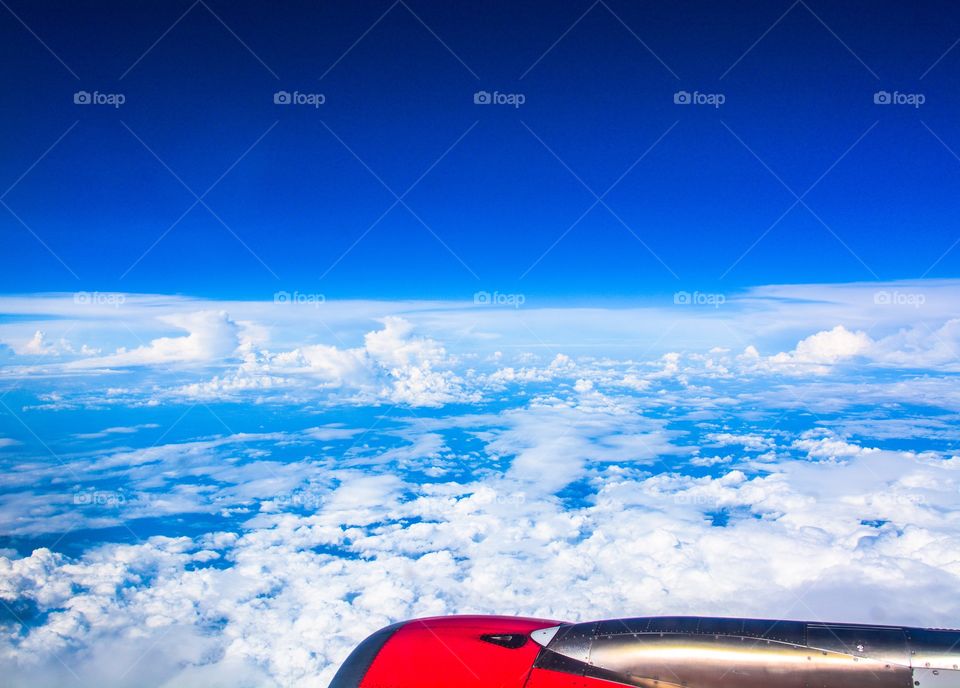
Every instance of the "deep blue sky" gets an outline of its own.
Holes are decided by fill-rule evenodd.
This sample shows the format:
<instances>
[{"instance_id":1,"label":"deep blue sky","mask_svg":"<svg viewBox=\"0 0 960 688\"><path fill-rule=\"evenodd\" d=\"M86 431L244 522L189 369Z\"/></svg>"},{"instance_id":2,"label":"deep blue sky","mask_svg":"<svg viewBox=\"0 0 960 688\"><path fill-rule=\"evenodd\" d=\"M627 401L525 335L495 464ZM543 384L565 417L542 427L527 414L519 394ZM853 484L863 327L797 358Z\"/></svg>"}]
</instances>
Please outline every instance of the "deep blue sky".
<instances>
[{"instance_id":1,"label":"deep blue sky","mask_svg":"<svg viewBox=\"0 0 960 688\"><path fill-rule=\"evenodd\" d=\"M951 2L821 2L793 5L789 2L640 2L463 3L411 1L391 7L390 2L278 3L177 2L6 2L13 13L0 7L0 132L0 196L75 122L79 122L2 200L78 275L78 280L0 205L0 292L107 290L184 293L227 298L268 298L278 289L312 291L336 297L463 297L481 288L560 297L629 296L696 288L732 289L753 284L957 276L960 247L938 261L956 239L960 162L934 137L960 153L960 46L942 56L960 36L960 11ZM533 264L596 199L537 139L538 135L587 186L601 194L676 121L676 125L604 200L669 268L664 267L603 205L598 205L532 269ZM328 269L396 199L334 136L331 129L396 193L401 194L477 121L476 125L404 200L460 260L399 204L335 266ZM144 256L145 252L196 199L123 125L129 126L195 193L202 193L276 122L272 129L204 200L269 270L200 204ZM849 249L800 204L733 268L729 268L796 199L730 130L799 195L869 131L804 200ZM273 93L278 90L325 93L321 108L273 105ZM124 93L127 102L119 108L73 105L78 90ZM477 89L525 94L522 108L473 105ZM923 107L873 105L873 92L880 90L924 93ZM724 93L721 109L673 104L676 90Z\"/></svg>"}]
</instances>

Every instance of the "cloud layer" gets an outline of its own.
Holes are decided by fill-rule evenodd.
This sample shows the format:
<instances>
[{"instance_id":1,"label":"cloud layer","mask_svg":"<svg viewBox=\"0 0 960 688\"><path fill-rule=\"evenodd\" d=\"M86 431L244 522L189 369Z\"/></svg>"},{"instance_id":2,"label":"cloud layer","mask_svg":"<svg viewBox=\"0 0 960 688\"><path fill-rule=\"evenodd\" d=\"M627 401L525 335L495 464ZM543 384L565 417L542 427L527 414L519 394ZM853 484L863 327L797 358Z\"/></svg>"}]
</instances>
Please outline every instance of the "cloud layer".
<instances>
[{"instance_id":1,"label":"cloud layer","mask_svg":"<svg viewBox=\"0 0 960 688\"><path fill-rule=\"evenodd\" d=\"M129 298L135 343L112 342L110 310L76 321L80 338L50 329L55 304L36 298L35 321L0 330L12 349L0 371L0 460L5 477L0 496L0 599L3 603L0 670L15 685L143 685L145 675L159 685L324 685L353 645L378 626L414 616L455 613L509 613L575 620L608 616L701 613L941 625L955 624L960 606L942 593L960 584L960 423L956 322L936 304L946 285L929 291L930 310L879 311L881 326L844 316L867 287L766 288L749 296L786 313L780 331L748 333L758 306L750 299L727 317L733 340L659 349L629 321L631 311L593 312L583 317L630 336L612 347L543 338L511 339L517 312L496 318L408 305L321 320L304 316L299 324L243 304ZM583 314L533 312L526 324L539 334ZM808 299L814 293L833 299L817 311ZM718 315L702 316L710 333Z\"/></svg>"}]
</instances>

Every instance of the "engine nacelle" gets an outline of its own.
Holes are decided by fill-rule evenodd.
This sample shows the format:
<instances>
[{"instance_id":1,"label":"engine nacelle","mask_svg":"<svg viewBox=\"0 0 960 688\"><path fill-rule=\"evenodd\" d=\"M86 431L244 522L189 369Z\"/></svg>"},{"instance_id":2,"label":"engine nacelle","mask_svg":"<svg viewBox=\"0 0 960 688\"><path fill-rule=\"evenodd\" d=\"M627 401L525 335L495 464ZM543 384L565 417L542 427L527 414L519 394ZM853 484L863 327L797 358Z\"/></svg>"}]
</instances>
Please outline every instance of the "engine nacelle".
<instances>
[{"instance_id":1,"label":"engine nacelle","mask_svg":"<svg viewBox=\"0 0 960 688\"><path fill-rule=\"evenodd\" d=\"M341 667L329 688L449 688L471 686L479 688L613 688L617 685L656 688L960 688L960 631L834 623L699 617L647 617L572 624L536 619L490 616L434 617L399 623L376 632L359 645Z\"/></svg>"}]
</instances>

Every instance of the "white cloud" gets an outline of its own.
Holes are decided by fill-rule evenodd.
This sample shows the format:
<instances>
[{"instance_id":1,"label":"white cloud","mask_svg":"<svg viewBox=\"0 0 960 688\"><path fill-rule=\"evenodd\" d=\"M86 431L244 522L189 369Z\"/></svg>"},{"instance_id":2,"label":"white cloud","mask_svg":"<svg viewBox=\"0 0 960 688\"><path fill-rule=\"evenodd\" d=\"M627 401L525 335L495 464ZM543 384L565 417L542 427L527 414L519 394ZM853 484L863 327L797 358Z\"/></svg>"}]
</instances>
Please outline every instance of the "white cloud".
<instances>
[{"instance_id":1,"label":"white cloud","mask_svg":"<svg viewBox=\"0 0 960 688\"><path fill-rule=\"evenodd\" d=\"M463 380L450 369L455 362L438 341L416 336L412 324L399 317L383 318L383 329L368 332L364 337L362 347L344 348L323 344L307 345L288 351L274 353L267 350L246 354L244 361L231 376L215 376L212 380L190 384L176 389L177 394L193 398L223 398L247 392L259 392L324 388L355 394L358 400L366 402L380 400L413 406L439 406L449 402L476 399L478 395L464 390Z\"/></svg>"},{"instance_id":2,"label":"white cloud","mask_svg":"<svg viewBox=\"0 0 960 688\"><path fill-rule=\"evenodd\" d=\"M869 336L861 331L851 332L842 325L838 325L831 330L819 332L800 341L792 352L780 353L768 359L768 363L777 366L782 366L787 369L803 371L825 372L831 366L868 353L873 344Z\"/></svg>"},{"instance_id":3,"label":"white cloud","mask_svg":"<svg viewBox=\"0 0 960 688\"><path fill-rule=\"evenodd\" d=\"M858 359L877 366L910 369L923 369L960 370L960 319L951 319L937 329L925 324L907 328L877 340L872 339L866 332L849 330L842 325L836 325L833 329L820 331L799 341L794 350L780 353L765 359L761 358L755 347L749 345L739 359L742 363L795 373L827 373L835 365L847 363Z\"/></svg>"},{"instance_id":4,"label":"white cloud","mask_svg":"<svg viewBox=\"0 0 960 688\"><path fill-rule=\"evenodd\" d=\"M831 435L816 431L809 431L804 433L801 439L796 440L793 444L795 448L805 451L809 457L813 458L834 460L841 459L846 459L878 451L876 448L865 448Z\"/></svg>"},{"instance_id":5,"label":"white cloud","mask_svg":"<svg viewBox=\"0 0 960 688\"><path fill-rule=\"evenodd\" d=\"M935 369L960 371L960 319L955 318L949 320L938 328L922 325L904 329L877 342L872 353L874 359L880 363L892 367L919 369Z\"/></svg>"},{"instance_id":6,"label":"white cloud","mask_svg":"<svg viewBox=\"0 0 960 688\"><path fill-rule=\"evenodd\" d=\"M592 391L594 386L593 382L590 380L581 378L575 381L574 388L576 392L582 393L586 393Z\"/></svg>"},{"instance_id":7,"label":"white cloud","mask_svg":"<svg viewBox=\"0 0 960 688\"><path fill-rule=\"evenodd\" d=\"M773 448L776 443L772 438L756 433L745 433L741 434L725 432L720 433L708 433L705 438L714 445L719 446L740 445L751 451L764 451Z\"/></svg>"},{"instance_id":8,"label":"white cloud","mask_svg":"<svg viewBox=\"0 0 960 688\"><path fill-rule=\"evenodd\" d=\"M109 427L97 432L85 433L75 433L73 436L79 439L97 439L107 437L113 435L126 435L133 434L145 429L154 429L160 427L157 423L146 423L132 426L119 426Z\"/></svg>"},{"instance_id":9,"label":"white cloud","mask_svg":"<svg viewBox=\"0 0 960 688\"><path fill-rule=\"evenodd\" d=\"M709 314L647 299L630 307L588 308L525 308L517 311L481 310L456 302L327 301L318 308L268 302L207 301L182 297L124 294L121 299L78 303L71 294L0 298L0 312L18 316L0 323L0 339L34 360L0 371L7 376L63 374L106 368L223 362L268 351L278 356L289 354L293 361L277 360L279 366L307 364L334 380L353 379L369 361L386 370L418 368L430 386L443 385L442 379L426 373L448 367L438 360L476 360L502 368L501 381L573 374L571 352L584 351L621 360L642 341L647 359L660 359L663 377L682 374L692 352L709 352L698 363L716 376L729 373L737 358L726 355L725 350L748 351L739 363L746 364L752 352L785 352L762 360L782 373L826 372L839 363L960 370L958 326L954 304L960 299L960 279L837 285L778 285L754 288L728 297L723 307ZM554 351L554 362L535 369L521 352L541 350L546 341ZM229 373L211 386L260 393L267 383L246 382L230 385ZM186 330L186 336L157 331L159 322L164 330ZM372 320L381 320L384 328L370 333ZM624 384L643 384L644 377L633 377ZM494 348L502 354L497 360L488 358ZM79 350L68 338L86 342Z\"/></svg>"},{"instance_id":10,"label":"white cloud","mask_svg":"<svg viewBox=\"0 0 960 688\"><path fill-rule=\"evenodd\" d=\"M74 353L73 347L69 341L63 338L56 342L49 341L45 333L40 330L36 330L34 334L29 340L12 346L13 350L19 355L32 356L59 356L66 353Z\"/></svg>"},{"instance_id":11,"label":"white cloud","mask_svg":"<svg viewBox=\"0 0 960 688\"><path fill-rule=\"evenodd\" d=\"M152 340L148 343L129 350L121 348L112 354L79 360L68 365L72 368L117 367L183 363L205 363L227 358L234 354L240 342L237 325L225 311L212 311L208 310L160 316L160 321L177 329L187 331L188 335L173 337L161 337Z\"/></svg>"},{"instance_id":12,"label":"white cloud","mask_svg":"<svg viewBox=\"0 0 960 688\"><path fill-rule=\"evenodd\" d=\"M749 476L736 468L698 479L674 470L651 475L630 465L627 456L597 435L596 419L588 414L574 425L568 444L555 445L546 431L532 438L543 453L585 442L606 458L622 457L595 474L592 500L570 508L552 495L519 490L508 476L522 471L535 447L521 445L508 470L471 483L440 483L412 486L397 475L347 472L314 514L264 513L238 533L215 533L198 539L153 537L138 545L105 545L74 561L40 548L22 559L0 558L0 596L8 602L29 599L52 614L23 638L8 643L7 654L22 664L5 666L7 678L60 670L55 653L80 676L132 685L143 683L136 669L123 680L119 675L156 641L149 661L152 680L173 685L235 680L245 672L249 683L303 686L326 683L351 646L375 628L400 618L449 613L516 613L574 620L635 614L701 613L824 618L883 623L946 624L960 612L960 602L926 608L914 601L958 582L955 492L960 484L960 471L945 462L928 462L906 452L849 453L842 464L788 460L772 465L766 475ZM502 449L529 436L511 416L511 434L493 440ZM714 527L704 513L722 510L731 515L725 527ZM863 520L890 525L864 526Z\"/></svg>"}]
</instances>

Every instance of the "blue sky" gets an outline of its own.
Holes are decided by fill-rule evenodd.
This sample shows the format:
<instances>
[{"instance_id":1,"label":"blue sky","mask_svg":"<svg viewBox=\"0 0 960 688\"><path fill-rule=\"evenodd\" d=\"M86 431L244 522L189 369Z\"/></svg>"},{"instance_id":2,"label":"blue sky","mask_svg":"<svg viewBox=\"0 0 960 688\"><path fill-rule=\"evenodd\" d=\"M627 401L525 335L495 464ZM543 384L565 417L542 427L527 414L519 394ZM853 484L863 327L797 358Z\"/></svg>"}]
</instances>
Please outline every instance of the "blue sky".
<instances>
[{"instance_id":1,"label":"blue sky","mask_svg":"<svg viewBox=\"0 0 960 688\"><path fill-rule=\"evenodd\" d=\"M687 3L667 11L614 3L558 3L547 13L506 3L472 9L362 2L339 9L303 3L277 8L207 4L142 7L64 3L9 5L36 37L6 10L3 30L7 95L1 117L8 139L0 173L6 190L2 230L8 254L23 258L5 266L0 290L16 293L73 289L185 293L224 298L265 298L280 288L324 293L339 298L450 298L483 286L551 297L635 296L682 287L733 288L780 282L823 282L951 276L957 269L952 218L960 169L954 75L960 55L952 50L960 20L948 3L930 3L921 10L892 2L831 6ZM71 95L80 89L125 95L121 107L74 105ZM473 94L480 89L525 95L522 107L473 105ZM323 106L276 106L272 97L277 90L324 94ZM722 107L674 105L678 90L724 95ZM922 107L873 104L879 90L924 95ZM367 230L426 171L425 177L373 229ZM573 229L569 228L629 169L625 177ZM169 229L202 193L220 179L205 199ZM8 211L13 211L49 247L49 251Z\"/></svg>"},{"instance_id":2,"label":"blue sky","mask_svg":"<svg viewBox=\"0 0 960 688\"><path fill-rule=\"evenodd\" d=\"M0 122L5 139L0 174L0 670L16 686L324 686L355 643L380 626L417 616L469 613L512 614L571 620L655 614L703 614L950 626L960 614L960 509L960 294L957 204L960 14L948 3L644 3L347 3L29 3L0 1Z\"/></svg>"}]
</instances>

